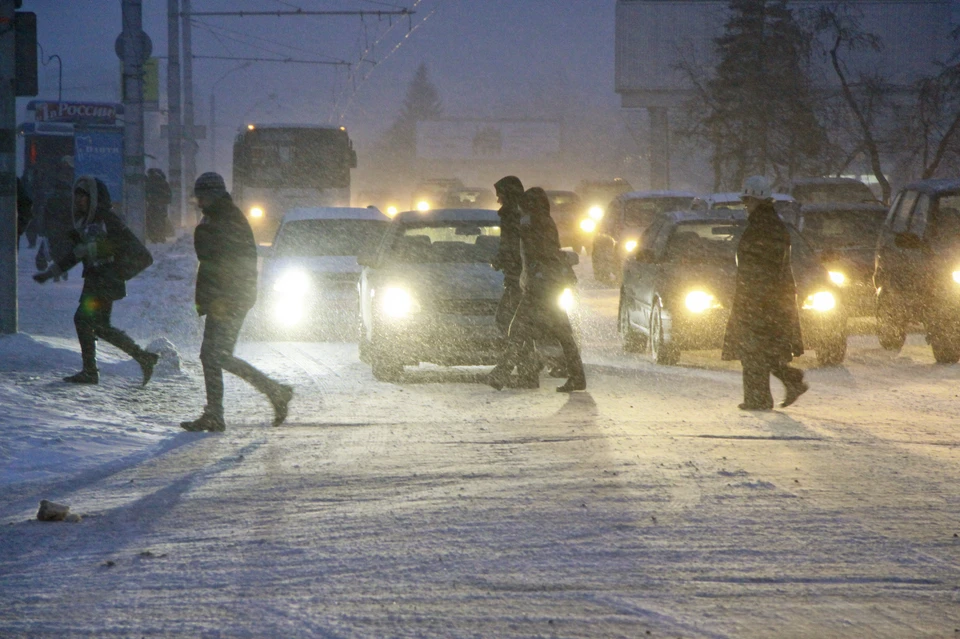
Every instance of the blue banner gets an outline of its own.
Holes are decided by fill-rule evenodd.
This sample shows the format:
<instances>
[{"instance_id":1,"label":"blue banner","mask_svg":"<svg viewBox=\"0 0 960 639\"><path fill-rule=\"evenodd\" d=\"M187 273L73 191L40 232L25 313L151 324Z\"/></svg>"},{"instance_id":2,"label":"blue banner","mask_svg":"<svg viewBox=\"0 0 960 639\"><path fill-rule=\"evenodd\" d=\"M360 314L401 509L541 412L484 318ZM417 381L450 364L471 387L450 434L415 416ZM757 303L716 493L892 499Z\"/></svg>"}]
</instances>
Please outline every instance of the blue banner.
<instances>
[{"instance_id":1,"label":"blue banner","mask_svg":"<svg viewBox=\"0 0 960 639\"><path fill-rule=\"evenodd\" d=\"M75 134L75 159L74 175L78 177L84 175L91 175L103 181L108 188L113 202L118 203L122 202L123 188L123 133L121 128L115 129L101 129L77 130Z\"/></svg>"}]
</instances>

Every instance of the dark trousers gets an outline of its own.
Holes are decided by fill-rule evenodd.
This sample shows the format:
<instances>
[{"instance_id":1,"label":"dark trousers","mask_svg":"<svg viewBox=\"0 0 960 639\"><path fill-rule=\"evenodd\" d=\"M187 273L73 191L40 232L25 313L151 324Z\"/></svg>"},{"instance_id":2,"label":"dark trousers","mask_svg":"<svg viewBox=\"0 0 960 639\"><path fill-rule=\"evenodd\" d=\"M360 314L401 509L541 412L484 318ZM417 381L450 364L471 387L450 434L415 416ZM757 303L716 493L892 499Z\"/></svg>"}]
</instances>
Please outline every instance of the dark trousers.
<instances>
[{"instance_id":1,"label":"dark trousers","mask_svg":"<svg viewBox=\"0 0 960 639\"><path fill-rule=\"evenodd\" d=\"M505 338L505 343L509 345L510 328L519 307L523 298L523 291L518 281L506 280L504 284L504 291L499 303L496 315L496 324ZM536 351L536 343L535 338L529 338L516 345L517 352L515 365L520 376L525 379L538 379L542 366ZM508 372L512 372L512 367Z\"/></svg>"},{"instance_id":2,"label":"dark trousers","mask_svg":"<svg viewBox=\"0 0 960 639\"><path fill-rule=\"evenodd\" d=\"M222 416L224 391L223 372L225 370L244 380L269 397L277 391L279 384L271 379L247 362L234 356L233 352L246 314L245 310L215 318L208 314L205 321L204 333L200 353L200 359L203 369L207 400L206 411Z\"/></svg>"},{"instance_id":3,"label":"dark trousers","mask_svg":"<svg viewBox=\"0 0 960 639\"><path fill-rule=\"evenodd\" d=\"M145 352L123 331L111 325L111 317L113 301L105 298L87 294L82 294L79 305L74 317L74 323L80 345L84 371L92 371L97 369L96 339L102 338L139 362Z\"/></svg>"},{"instance_id":4,"label":"dark trousers","mask_svg":"<svg viewBox=\"0 0 960 639\"><path fill-rule=\"evenodd\" d=\"M787 387L794 387L803 381L804 375L802 370L788 365L777 357L762 353L744 353L741 357L744 398L744 403L757 408L772 408L774 403L770 387L770 375L776 377Z\"/></svg>"},{"instance_id":5,"label":"dark trousers","mask_svg":"<svg viewBox=\"0 0 960 639\"><path fill-rule=\"evenodd\" d=\"M510 326L506 348L498 366L510 369L518 364L523 354L524 345L546 337L551 337L557 340L563 352L564 362L568 377L578 380L586 379L581 358L568 317L549 292L542 294L523 294Z\"/></svg>"}]
</instances>

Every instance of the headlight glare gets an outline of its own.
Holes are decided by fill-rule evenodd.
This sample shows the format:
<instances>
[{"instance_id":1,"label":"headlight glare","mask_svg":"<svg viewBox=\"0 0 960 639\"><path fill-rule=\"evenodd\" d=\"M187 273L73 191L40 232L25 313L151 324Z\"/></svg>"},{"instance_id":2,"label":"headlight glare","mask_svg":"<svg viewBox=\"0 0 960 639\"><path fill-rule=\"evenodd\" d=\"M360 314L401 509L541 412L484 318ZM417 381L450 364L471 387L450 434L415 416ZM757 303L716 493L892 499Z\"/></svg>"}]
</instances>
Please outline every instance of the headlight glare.
<instances>
[{"instance_id":1,"label":"headlight glare","mask_svg":"<svg viewBox=\"0 0 960 639\"><path fill-rule=\"evenodd\" d=\"M712 294L702 291L692 291L685 297L685 304L687 309L695 313L701 313L712 308L718 308L720 305Z\"/></svg>"},{"instance_id":2,"label":"headlight glare","mask_svg":"<svg viewBox=\"0 0 960 639\"><path fill-rule=\"evenodd\" d=\"M631 253L637 248L638 242L632 239L624 242L624 248L627 253Z\"/></svg>"},{"instance_id":3,"label":"headlight glare","mask_svg":"<svg viewBox=\"0 0 960 639\"><path fill-rule=\"evenodd\" d=\"M416 206L417 210L421 212L425 212L429 211L431 207L429 202L425 200L420 200Z\"/></svg>"},{"instance_id":4,"label":"headlight glare","mask_svg":"<svg viewBox=\"0 0 960 639\"><path fill-rule=\"evenodd\" d=\"M600 221L603 217L604 213L603 207L594 205L588 209L588 213L589 217L596 221Z\"/></svg>"},{"instance_id":5,"label":"headlight glare","mask_svg":"<svg viewBox=\"0 0 960 639\"><path fill-rule=\"evenodd\" d=\"M572 289L566 287L558 299L558 304L565 312L569 313L576 307L576 301Z\"/></svg>"},{"instance_id":6,"label":"headlight glare","mask_svg":"<svg viewBox=\"0 0 960 639\"><path fill-rule=\"evenodd\" d=\"M828 273L829 279L835 284L839 286L844 286L847 282L846 276L843 272L835 270L829 270Z\"/></svg>"},{"instance_id":7,"label":"headlight glare","mask_svg":"<svg viewBox=\"0 0 960 639\"><path fill-rule=\"evenodd\" d=\"M273 290L286 296L297 297L305 295L310 290L310 279L307 273L301 270L288 270L281 274L275 281L273 285Z\"/></svg>"},{"instance_id":8,"label":"headlight glare","mask_svg":"<svg viewBox=\"0 0 960 639\"><path fill-rule=\"evenodd\" d=\"M960 270L956 271L955 270L952 274L953 281L956 283L960 283Z\"/></svg>"},{"instance_id":9,"label":"headlight glare","mask_svg":"<svg viewBox=\"0 0 960 639\"><path fill-rule=\"evenodd\" d=\"M810 295L806 298L803 304L803 309L811 309L820 312L828 312L832 310L836 307L836 300L833 294L828 291L821 291Z\"/></svg>"},{"instance_id":10,"label":"headlight glare","mask_svg":"<svg viewBox=\"0 0 960 639\"><path fill-rule=\"evenodd\" d=\"M580 229L585 232L590 233L594 232L596 229L596 223L593 219L589 218L584 218L580 223Z\"/></svg>"},{"instance_id":11,"label":"headlight glare","mask_svg":"<svg viewBox=\"0 0 960 639\"><path fill-rule=\"evenodd\" d=\"M393 217L397 215L398 211L397 207L395 206L388 206L386 210L386 214L390 217Z\"/></svg>"},{"instance_id":12,"label":"headlight glare","mask_svg":"<svg viewBox=\"0 0 960 639\"><path fill-rule=\"evenodd\" d=\"M255 206L250 209L250 214L249 212L251 218L262 218L264 215L264 209L259 206Z\"/></svg>"},{"instance_id":13,"label":"headlight glare","mask_svg":"<svg viewBox=\"0 0 960 639\"><path fill-rule=\"evenodd\" d=\"M420 310L412 295L407 290L397 287L384 288L380 302L380 308L385 315L392 318L404 318Z\"/></svg>"}]
</instances>

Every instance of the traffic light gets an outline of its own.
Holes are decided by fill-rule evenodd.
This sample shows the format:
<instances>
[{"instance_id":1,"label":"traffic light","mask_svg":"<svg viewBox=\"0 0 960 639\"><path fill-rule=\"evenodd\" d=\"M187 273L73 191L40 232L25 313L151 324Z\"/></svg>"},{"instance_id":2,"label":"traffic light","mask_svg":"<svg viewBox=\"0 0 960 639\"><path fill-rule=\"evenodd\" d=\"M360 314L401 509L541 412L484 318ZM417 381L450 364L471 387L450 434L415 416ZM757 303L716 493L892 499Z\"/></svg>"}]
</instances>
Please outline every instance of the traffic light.
<instances>
[{"instance_id":1,"label":"traffic light","mask_svg":"<svg viewBox=\"0 0 960 639\"><path fill-rule=\"evenodd\" d=\"M37 25L36 14L32 12L15 12L15 62L16 96L36 96L38 91ZM21 2L17 2L18 7Z\"/></svg>"}]
</instances>

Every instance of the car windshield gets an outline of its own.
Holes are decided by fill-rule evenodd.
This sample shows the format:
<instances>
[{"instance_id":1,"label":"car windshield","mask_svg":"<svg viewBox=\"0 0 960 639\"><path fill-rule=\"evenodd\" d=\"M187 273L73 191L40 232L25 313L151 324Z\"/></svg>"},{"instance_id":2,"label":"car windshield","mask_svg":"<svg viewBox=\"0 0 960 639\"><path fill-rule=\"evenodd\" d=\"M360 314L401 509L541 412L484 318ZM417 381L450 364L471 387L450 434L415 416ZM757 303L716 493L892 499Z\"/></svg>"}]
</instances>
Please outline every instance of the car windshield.
<instances>
[{"instance_id":1,"label":"car windshield","mask_svg":"<svg viewBox=\"0 0 960 639\"><path fill-rule=\"evenodd\" d=\"M625 201L624 220L624 226L638 228L646 228L658 213L689 209L692 202L693 197L663 197L661 198L652 198L632 199Z\"/></svg>"},{"instance_id":2,"label":"car windshield","mask_svg":"<svg viewBox=\"0 0 960 639\"><path fill-rule=\"evenodd\" d=\"M388 254L388 258L397 262L410 263L489 263L494 259L499 247L500 228L496 222L473 222L441 223L405 226L395 238Z\"/></svg>"},{"instance_id":3,"label":"car windshield","mask_svg":"<svg viewBox=\"0 0 960 639\"><path fill-rule=\"evenodd\" d=\"M368 247L374 246L386 228L387 222L378 220L362 220L324 219L322 220L301 220L289 222L283 225L277 239L274 251L275 255L280 257L358 256Z\"/></svg>"},{"instance_id":4,"label":"car windshield","mask_svg":"<svg viewBox=\"0 0 960 639\"><path fill-rule=\"evenodd\" d=\"M887 213L883 208L873 211L834 210L821 212L804 212L800 228L801 233L811 244L817 250L874 246Z\"/></svg>"},{"instance_id":5,"label":"car windshield","mask_svg":"<svg viewBox=\"0 0 960 639\"><path fill-rule=\"evenodd\" d=\"M735 264L737 248L745 223L707 222L681 223L675 227L666 244L664 252L664 261L674 263L703 264Z\"/></svg>"},{"instance_id":6,"label":"car windshield","mask_svg":"<svg viewBox=\"0 0 960 639\"><path fill-rule=\"evenodd\" d=\"M870 189L865 183L852 183L796 185L791 193L794 199L803 204L811 204L835 202L856 203L875 202L876 198Z\"/></svg>"}]
</instances>

